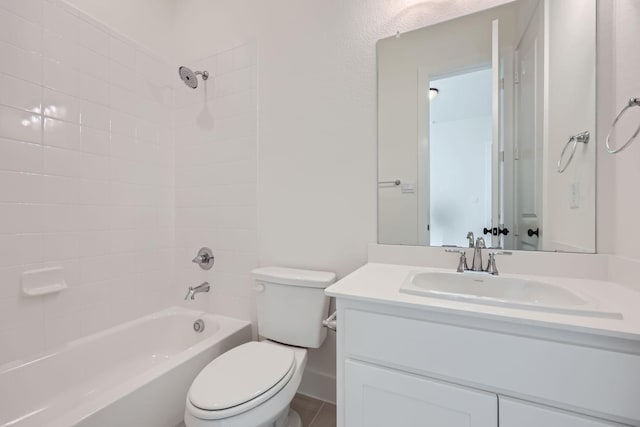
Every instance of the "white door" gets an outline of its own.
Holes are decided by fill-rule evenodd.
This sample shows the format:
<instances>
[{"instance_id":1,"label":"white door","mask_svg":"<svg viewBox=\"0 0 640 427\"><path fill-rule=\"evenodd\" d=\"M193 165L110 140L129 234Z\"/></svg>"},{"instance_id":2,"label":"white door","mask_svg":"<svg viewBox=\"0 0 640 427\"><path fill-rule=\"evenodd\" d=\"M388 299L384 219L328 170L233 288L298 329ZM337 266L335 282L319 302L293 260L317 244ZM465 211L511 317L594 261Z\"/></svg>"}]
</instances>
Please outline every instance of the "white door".
<instances>
[{"instance_id":1,"label":"white door","mask_svg":"<svg viewBox=\"0 0 640 427\"><path fill-rule=\"evenodd\" d=\"M525 250L540 250L540 223L542 192L542 169L543 145L542 118L543 94L542 75L543 71L542 16L542 5L539 3L531 21L518 45L515 55L515 66L516 78L515 83L516 108L515 172L516 179L515 192L515 213L517 224L515 232L519 235L516 239L516 249Z\"/></svg>"},{"instance_id":2,"label":"white door","mask_svg":"<svg viewBox=\"0 0 640 427\"><path fill-rule=\"evenodd\" d=\"M612 423L601 420L531 403L509 398L503 396L499 396L499 411L500 427L604 427L621 426L620 424Z\"/></svg>"},{"instance_id":3,"label":"white door","mask_svg":"<svg viewBox=\"0 0 640 427\"><path fill-rule=\"evenodd\" d=\"M497 427L497 395L474 390L414 375L353 361L348 359L345 363L345 425L349 427L390 427L395 426L412 427Z\"/></svg>"}]
</instances>

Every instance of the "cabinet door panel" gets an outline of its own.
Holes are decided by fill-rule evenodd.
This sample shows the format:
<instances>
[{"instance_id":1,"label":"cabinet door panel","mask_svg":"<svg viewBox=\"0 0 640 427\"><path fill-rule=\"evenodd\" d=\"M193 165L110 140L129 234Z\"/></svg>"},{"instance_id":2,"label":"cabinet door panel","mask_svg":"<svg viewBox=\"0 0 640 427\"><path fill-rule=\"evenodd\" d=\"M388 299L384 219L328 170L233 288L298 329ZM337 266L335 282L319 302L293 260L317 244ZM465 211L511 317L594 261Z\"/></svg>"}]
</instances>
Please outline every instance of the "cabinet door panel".
<instances>
[{"instance_id":1,"label":"cabinet door panel","mask_svg":"<svg viewBox=\"0 0 640 427\"><path fill-rule=\"evenodd\" d=\"M497 427L497 395L466 388L414 375L353 361L348 359L345 363L345 387L346 427L387 427L391 426L414 427Z\"/></svg>"},{"instance_id":2,"label":"cabinet door panel","mask_svg":"<svg viewBox=\"0 0 640 427\"><path fill-rule=\"evenodd\" d=\"M563 411L553 408L543 406L502 396L499 396L499 411L500 427L609 427L620 426L619 424L606 422L606 421Z\"/></svg>"}]
</instances>

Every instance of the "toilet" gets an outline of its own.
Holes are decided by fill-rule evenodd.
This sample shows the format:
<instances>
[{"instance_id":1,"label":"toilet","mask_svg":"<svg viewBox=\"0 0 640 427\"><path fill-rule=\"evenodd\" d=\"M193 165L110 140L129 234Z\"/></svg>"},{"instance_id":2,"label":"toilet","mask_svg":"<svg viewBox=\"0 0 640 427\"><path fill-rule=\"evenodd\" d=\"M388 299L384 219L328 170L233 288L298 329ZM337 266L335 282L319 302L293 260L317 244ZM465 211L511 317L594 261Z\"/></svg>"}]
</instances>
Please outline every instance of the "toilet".
<instances>
[{"instance_id":1,"label":"toilet","mask_svg":"<svg viewBox=\"0 0 640 427\"><path fill-rule=\"evenodd\" d=\"M255 281L258 333L265 340L257 342L250 342L231 349L215 359L200 372L193 382L187 396L184 422L187 427L301 427L300 416L288 407L299 387L307 359L307 348L319 348L326 337L326 330L322 325L322 320L328 315L329 299L324 293L324 289L335 281L335 273L303 270L278 267L265 267L252 270Z\"/></svg>"}]
</instances>

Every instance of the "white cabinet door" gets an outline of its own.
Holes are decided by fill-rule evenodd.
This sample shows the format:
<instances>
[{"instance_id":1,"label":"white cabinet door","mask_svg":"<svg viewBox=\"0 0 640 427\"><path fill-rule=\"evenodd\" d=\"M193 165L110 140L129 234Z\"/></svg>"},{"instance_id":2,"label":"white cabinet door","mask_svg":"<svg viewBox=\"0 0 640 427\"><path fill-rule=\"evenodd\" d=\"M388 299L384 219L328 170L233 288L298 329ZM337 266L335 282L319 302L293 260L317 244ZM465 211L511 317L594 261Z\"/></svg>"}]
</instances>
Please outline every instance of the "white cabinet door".
<instances>
[{"instance_id":1,"label":"white cabinet door","mask_svg":"<svg viewBox=\"0 0 640 427\"><path fill-rule=\"evenodd\" d=\"M604 427L621 426L618 424L609 422L560 410L510 398L499 396L499 411L500 427Z\"/></svg>"},{"instance_id":2,"label":"white cabinet door","mask_svg":"<svg viewBox=\"0 0 640 427\"><path fill-rule=\"evenodd\" d=\"M497 427L497 395L466 388L414 375L362 363L347 359L345 363L345 425L351 427Z\"/></svg>"}]
</instances>

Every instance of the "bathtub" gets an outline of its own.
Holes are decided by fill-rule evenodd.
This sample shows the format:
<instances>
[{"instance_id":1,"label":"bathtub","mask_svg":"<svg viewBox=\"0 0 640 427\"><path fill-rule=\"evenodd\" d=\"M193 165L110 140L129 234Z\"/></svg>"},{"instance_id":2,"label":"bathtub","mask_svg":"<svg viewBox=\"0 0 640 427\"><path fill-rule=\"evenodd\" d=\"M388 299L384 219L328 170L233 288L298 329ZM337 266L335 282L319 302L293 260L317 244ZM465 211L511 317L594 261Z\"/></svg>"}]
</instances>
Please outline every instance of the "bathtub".
<instances>
[{"instance_id":1,"label":"bathtub","mask_svg":"<svg viewBox=\"0 0 640 427\"><path fill-rule=\"evenodd\" d=\"M69 343L55 351L26 362L0 367L0 427L176 427L183 419L186 395L190 384L203 367L220 354L251 339L250 323L225 317L179 308L170 308ZM194 332L193 324L197 319L203 319L205 327L202 333Z\"/></svg>"}]
</instances>

